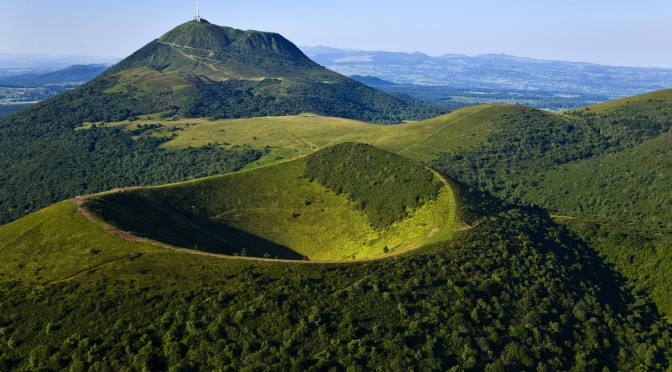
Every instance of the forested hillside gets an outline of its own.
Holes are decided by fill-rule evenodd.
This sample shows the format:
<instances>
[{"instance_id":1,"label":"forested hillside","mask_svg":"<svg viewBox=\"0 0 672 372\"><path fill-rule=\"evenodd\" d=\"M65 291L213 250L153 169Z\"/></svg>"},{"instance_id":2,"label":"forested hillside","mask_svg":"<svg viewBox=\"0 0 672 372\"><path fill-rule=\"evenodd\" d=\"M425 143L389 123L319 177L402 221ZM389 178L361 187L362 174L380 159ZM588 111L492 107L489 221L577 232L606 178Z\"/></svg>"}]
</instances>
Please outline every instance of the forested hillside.
<instances>
[{"instance_id":1,"label":"forested hillside","mask_svg":"<svg viewBox=\"0 0 672 372\"><path fill-rule=\"evenodd\" d=\"M95 128L91 130L77 131L73 129L88 114L80 111L70 111L67 105L46 104L38 105L0 121L0 197L0 223L4 223L63 199L124 186L159 184L233 171L260 157L262 152L250 149L224 150L213 147L206 147L172 151L166 151L158 147L167 140L148 137L133 139L131 133L118 128ZM111 105L96 107L98 115L105 115ZM54 102L61 101L64 97L58 97Z\"/></svg>"},{"instance_id":2,"label":"forested hillside","mask_svg":"<svg viewBox=\"0 0 672 372\"><path fill-rule=\"evenodd\" d=\"M337 119L287 118L302 111L389 124L435 115L437 111L403 98L386 95L320 67L279 34L221 28L205 22L186 22L152 42L84 86L0 119L0 338L0 370L336 370L638 371L672 369L672 257L672 213L668 205L672 189L672 89L559 114L517 106L476 106L430 120L395 127ZM167 183L239 170L252 162L255 169L172 184ZM248 121L214 119L280 115ZM125 186L162 185L157 187L111 190Z\"/></svg>"},{"instance_id":3,"label":"forested hillside","mask_svg":"<svg viewBox=\"0 0 672 372\"><path fill-rule=\"evenodd\" d=\"M99 251L81 252L88 257L109 256L112 260L80 274L49 280L51 271L39 271L48 282L38 286L26 284L36 279L23 271L51 265L53 245L71 238L57 234L45 239L52 209L0 228L0 248L8 259L0 279L0 366L4 369L118 369L130 366L139 369L267 369L342 369L349 368L402 370L414 367L443 371L455 366L468 369L496 369L602 370L664 369L670 362L670 326L662 321L652 304L606 267L594 253L564 229L539 212L492 207L489 217L476 217L475 227L452 240L393 259L342 265L293 264L223 260L164 251L128 242ZM3 244L30 229L32 242L23 241L39 253L25 269L10 262L25 255ZM82 227L77 244L87 245L116 239L97 227ZM86 220L74 212L60 213L62 223L82 225ZM75 207L62 204L58 210Z\"/></svg>"},{"instance_id":4,"label":"forested hillside","mask_svg":"<svg viewBox=\"0 0 672 372\"><path fill-rule=\"evenodd\" d=\"M448 175L466 183L488 191L508 201L542 206L552 210L602 216L620 217L655 223L665 220L669 223L667 206L660 199L667 189L664 154L668 133L672 128L672 103L663 91L645 100L633 100L632 104L624 102L607 111L594 112L589 108L558 115L531 109L504 115L498 120L499 131L493 134L484 145L477 149L442 155L432 164ZM658 192L648 193L637 187L654 188ZM605 191L609 193L609 198L604 198ZM602 200L597 200L598 194L602 194Z\"/></svg>"},{"instance_id":5,"label":"forested hillside","mask_svg":"<svg viewBox=\"0 0 672 372\"><path fill-rule=\"evenodd\" d=\"M429 118L446 112L441 109L422 105L409 99L401 99L381 92L322 67L308 58L293 44L279 34L255 31L245 31L214 25L204 21L184 23L151 42L109 70L106 75L125 77L118 87L128 94L163 92L169 92L175 113L188 117L234 118L276 115L294 115L305 112L382 123L398 123L404 120ZM143 113L155 113L161 109Z\"/></svg>"},{"instance_id":6,"label":"forested hillside","mask_svg":"<svg viewBox=\"0 0 672 372\"><path fill-rule=\"evenodd\" d=\"M672 281L667 273L672 267L667 253L672 245L672 222L668 199L672 192L670 177L669 146L672 127L672 102L669 90L557 115L533 110L503 115L498 123L500 130L491 135L486 144L472 150L442 155L432 164L446 174L465 183L469 187L489 191L509 202L540 206L565 216L562 220L574 228L617 269L650 295L663 312L672 315L672 305L669 300Z\"/></svg>"}]
</instances>

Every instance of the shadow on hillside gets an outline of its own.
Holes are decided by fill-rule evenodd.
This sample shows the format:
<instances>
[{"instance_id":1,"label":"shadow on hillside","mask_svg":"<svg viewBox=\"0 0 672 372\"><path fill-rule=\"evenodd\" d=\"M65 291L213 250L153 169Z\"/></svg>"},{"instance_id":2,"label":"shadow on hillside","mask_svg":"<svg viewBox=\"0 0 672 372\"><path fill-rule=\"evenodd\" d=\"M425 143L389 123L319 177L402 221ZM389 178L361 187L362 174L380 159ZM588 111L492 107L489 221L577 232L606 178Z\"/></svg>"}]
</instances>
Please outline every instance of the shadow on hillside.
<instances>
[{"instance_id":1,"label":"shadow on hillside","mask_svg":"<svg viewBox=\"0 0 672 372\"><path fill-rule=\"evenodd\" d=\"M147 238L172 245L212 253L267 258L302 260L304 256L287 247L241 230L221 222L181 209L153 203L135 193L127 192L107 195L103 198L90 199L85 206L98 217L124 231L128 231L133 235Z\"/></svg>"}]
</instances>

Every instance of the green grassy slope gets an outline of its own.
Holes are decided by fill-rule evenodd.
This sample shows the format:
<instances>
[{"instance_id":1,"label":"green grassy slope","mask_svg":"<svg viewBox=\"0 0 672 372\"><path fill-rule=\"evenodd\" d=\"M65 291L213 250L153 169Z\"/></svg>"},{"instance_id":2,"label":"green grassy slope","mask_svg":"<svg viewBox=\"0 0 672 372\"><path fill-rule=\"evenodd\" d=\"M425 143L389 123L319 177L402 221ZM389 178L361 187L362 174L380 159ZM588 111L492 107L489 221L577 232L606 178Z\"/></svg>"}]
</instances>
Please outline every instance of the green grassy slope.
<instances>
[{"instance_id":1,"label":"green grassy slope","mask_svg":"<svg viewBox=\"0 0 672 372\"><path fill-rule=\"evenodd\" d=\"M304 164L310 157L258 169L179 184L106 194L91 199L87 207L104 220L124 231L181 247L218 253L289 259L338 260L375 257L406 250L449 237L460 226L456 218L454 197L451 189L428 171L429 179L411 180L432 187L438 183L442 186L432 194L425 197L422 205L408 205L406 217L383 227L372 224L365 211L359 209L359 202L350 202L345 195L339 195L304 177ZM389 192L385 188L390 185L382 184L370 187L379 194ZM395 167L401 167L409 160L399 157L395 159ZM369 146L364 152L380 156L380 151Z\"/></svg>"},{"instance_id":2,"label":"green grassy slope","mask_svg":"<svg viewBox=\"0 0 672 372\"><path fill-rule=\"evenodd\" d=\"M520 106L506 105L482 105L462 109L449 114L426 120L395 125L375 125L352 120L306 114L291 116L222 120L209 121L200 119L162 120L155 115L142 116L134 123L122 122L107 123L107 126L121 126L133 132L139 125L160 124L162 128L145 132L142 136L153 136L171 139L163 145L167 149L178 150L190 147L198 148L211 144L228 149L247 146L266 152L261 159L250 166L263 165L310 153L330 145L346 142L357 142L368 143L415 160L425 162L435 158L438 153L472 148L482 143L491 134L495 132L501 115L514 113L524 109ZM90 128L89 123L81 129Z\"/></svg>"},{"instance_id":3,"label":"green grassy slope","mask_svg":"<svg viewBox=\"0 0 672 372\"><path fill-rule=\"evenodd\" d=\"M222 259L191 255L119 240L78 214L73 203L64 202L0 227L0 273L0 368L5 369L162 369L266 369L343 369L354 366L364 369L423 367L428 369L473 368L533 369L541 366L552 369L661 369L669 365L670 333L646 299L631 291L598 258L547 217L519 210L499 211L451 240L392 259L352 264L295 264Z\"/></svg>"},{"instance_id":4,"label":"green grassy slope","mask_svg":"<svg viewBox=\"0 0 672 372\"><path fill-rule=\"evenodd\" d=\"M589 111L600 113L609 113L617 110L621 110L625 107L636 108L637 106L644 107L652 101L672 104L672 89L666 89L636 96L611 101L589 107Z\"/></svg>"},{"instance_id":5,"label":"green grassy slope","mask_svg":"<svg viewBox=\"0 0 672 372\"><path fill-rule=\"evenodd\" d=\"M87 269L92 269L126 259L130 260L140 252L146 253L158 250L151 246L119 239L89 221L78 213L74 204L69 200L58 203L3 226L0 229L0 249L6 259L0 261L0 277L4 281L18 280L31 285L42 285L70 278Z\"/></svg>"}]
</instances>

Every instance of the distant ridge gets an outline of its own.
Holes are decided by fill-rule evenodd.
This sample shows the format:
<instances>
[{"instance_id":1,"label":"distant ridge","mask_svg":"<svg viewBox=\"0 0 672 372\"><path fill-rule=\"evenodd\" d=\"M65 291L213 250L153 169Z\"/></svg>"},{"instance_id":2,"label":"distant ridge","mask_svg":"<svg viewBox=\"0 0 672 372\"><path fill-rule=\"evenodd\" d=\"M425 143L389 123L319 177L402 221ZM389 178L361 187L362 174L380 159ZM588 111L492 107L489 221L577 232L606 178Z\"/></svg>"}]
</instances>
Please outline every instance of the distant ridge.
<instances>
[{"instance_id":1,"label":"distant ridge","mask_svg":"<svg viewBox=\"0 0 672 372\"><path fill-rule=\"evenodd\" d=\"M42 74L24 74L5 77L0 78L0 87L34 88L50 84L77 83L87 82L106 70L110 66L102 64L93 64L91 65L73 65L61 70Z\"/></svg>"},{"instance_id":2,"label":"distant ridge","mask_svg":"<svg viewBox=\"0 0 672 372\"><path fill-rule=\"evenodd\" d=\"M397 84L372 76L369 76L351 75L350 78L359 82L366 85L373 86L392 86Z\"/></svg>"},{"instance_id":3,"label":"distant ridge","mask_svg":"<svg viewBox=\"0 0 672 372\"><path fill-rule=\"evenodd\" d=\"M433 85L443 85L461 88L478 89L545 91L556 91L566 93L600 95L615 98L620 98L672 87L672 68L650 68L610 66L591 63L533 59L502 54L487 54L472 56L457 54L447 54L440 56L431 56L417 52L413 53L343 49L320 46L318 47L301 47L305 54L317 62L333 70L346 75L369 75L400 84Z\"/></svg>"}]
</instances>

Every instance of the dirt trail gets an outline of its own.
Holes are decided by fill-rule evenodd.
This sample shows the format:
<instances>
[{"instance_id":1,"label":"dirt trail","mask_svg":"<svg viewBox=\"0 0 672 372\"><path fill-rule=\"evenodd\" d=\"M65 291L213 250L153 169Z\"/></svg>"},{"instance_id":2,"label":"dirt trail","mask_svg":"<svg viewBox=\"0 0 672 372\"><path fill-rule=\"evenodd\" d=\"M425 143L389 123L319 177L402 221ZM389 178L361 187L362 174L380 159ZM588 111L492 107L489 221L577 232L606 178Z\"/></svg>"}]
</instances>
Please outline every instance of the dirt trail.
<instances>
[{"instance_id":1,"label":"dirt trail","mask_svg":"<svg viewBox=\"0 0 672 372\"><path fill-rule=\"evenodd\" d=\"M211 68L212 70L217 72L221 72L221 70L208 63L204 62L205 59L210 61L217 62L216 60L208 58L195 56L194 55L186 54L178 48L187 48L199 50L204 50L210 52L209 50L205 49L194 48L175 44L158 41L158 43L170 46L172 48L176 51L181 54L185 57L191 60L202 63L207 66Z\"/></svg>"},{"instance_id":2,"label":"dirt trail","mask_svg":"<svg viewBox=\"0 0 672 372\"><path fill-rule=\"evenodd\" d=\"M121 257L119 258L113 259L83 270L69 277L63 279L51 281L47 283L47 285L56 284L65 282L70 281L82 277L95 271L105 266L109 265L127 258L128 257Z\"/></svg>"},{"instance_id":3,"label":"dirt trail","mask_svg":"<svg viewBox=\"0 0 672 372\"><path fill-rule=\"evenodd\" d=\"M477 111L456 119L443 125L430 134L401 150L396 153L401 155L402 152L409 150L412 147L419 144L424 141L435 135L447 127L479 113L487 107L482 107Z\"/></svg>"},{"instance_id":4,"label":"dirt trail","mask_svg":"<svg viewBox=\"0 0 672 372\"><path fill-rule=\"evenodd\" d=\"M373 275L367 275L356 281L350 285L346 287L336 291L331 294L332 296L336 296L340 294L341 293L345 292L357 285L362 283L363 282L367 279L371 277Z\"/></svg>"}]
</instances>

